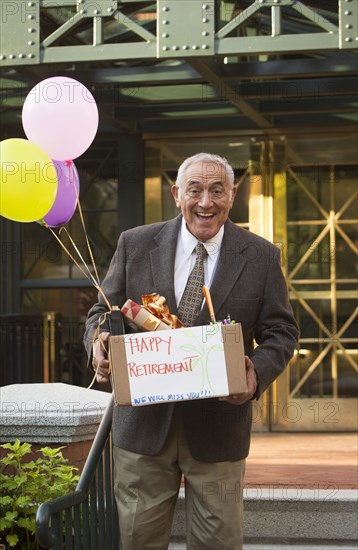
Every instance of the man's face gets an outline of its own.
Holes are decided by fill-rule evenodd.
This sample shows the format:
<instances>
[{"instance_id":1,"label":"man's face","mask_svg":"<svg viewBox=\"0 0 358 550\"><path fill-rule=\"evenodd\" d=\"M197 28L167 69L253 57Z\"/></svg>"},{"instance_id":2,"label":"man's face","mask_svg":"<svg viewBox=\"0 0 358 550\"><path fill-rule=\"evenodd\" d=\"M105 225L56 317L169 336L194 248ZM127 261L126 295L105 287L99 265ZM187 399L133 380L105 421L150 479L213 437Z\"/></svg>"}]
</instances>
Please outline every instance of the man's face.
<instances>
[{"instance_id":1,"label":"man's face","mask_svg":"<svg viewBox=\"0 0 358 550\"><path fill-rule=\"evenodd\" d=\"M228 184L226 172L222 166L213 162L199 161L189 166L185 173L184 179L180 193L178 186L173 186L172 191L177 207L180 207L188 229L199 241L204 242L209 240L216 235L220 228L226 222L237 190Z\"/></svg>"}]
</instances>

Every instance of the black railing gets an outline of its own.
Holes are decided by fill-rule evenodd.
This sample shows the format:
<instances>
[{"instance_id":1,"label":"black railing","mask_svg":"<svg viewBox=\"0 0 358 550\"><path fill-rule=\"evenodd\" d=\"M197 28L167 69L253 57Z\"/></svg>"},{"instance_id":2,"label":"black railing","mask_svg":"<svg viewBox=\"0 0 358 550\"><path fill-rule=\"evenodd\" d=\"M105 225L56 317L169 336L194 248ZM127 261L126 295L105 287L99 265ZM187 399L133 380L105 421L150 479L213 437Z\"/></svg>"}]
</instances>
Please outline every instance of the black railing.
<instances>
[{"instance_id":1,"label":"black railing","mask_svg":"<svg viewBox=\"0 0 358 550\"><path fill-rule=\"evenodd\" d=\"M74 492L42 504L38 509L36 521L36 536L39 543L43 548L53 548L57 550L119 550L119 536L117 512L113 490L113 470L111 432L113 408L113 399L111 399L100 424L99 428L86 461L78 484Z\"/></svg>"},{"instance_id":2,"label":"black railing","mask_svg":"<svg viewBox=\"0 0 358 550\"><path fill-rule=\"evenodd\" d=\"M18 383L31 383L54 382L60 381L61 316L60 314L52 312L37 314L5 314L0 316L0 356L6 359L6 368L1 370L1 385L8 385Z\"/></svg>"}]
</instances>

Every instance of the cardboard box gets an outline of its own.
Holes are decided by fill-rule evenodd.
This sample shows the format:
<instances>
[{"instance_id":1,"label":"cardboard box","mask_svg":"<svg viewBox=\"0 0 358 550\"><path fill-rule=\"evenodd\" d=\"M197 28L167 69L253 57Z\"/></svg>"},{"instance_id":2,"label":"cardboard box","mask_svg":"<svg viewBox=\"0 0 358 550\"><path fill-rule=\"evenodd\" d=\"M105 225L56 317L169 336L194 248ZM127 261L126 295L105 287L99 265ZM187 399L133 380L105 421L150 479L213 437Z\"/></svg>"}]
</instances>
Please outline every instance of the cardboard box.
<instances>
[{"instance_id":1,"label":"cardboard box","mask_svg":"<svg viewBox=\"0 0 358 550\"><path fill-rule=\"evenodd\" d=\"M116 405L129 405L138 406L177 401L225 396L246 391L246 378L243 339L240 323L227 325L220 324L163 331L156 331L115 336L109 338L109 357Z\"/></svg>"}]
</instances>

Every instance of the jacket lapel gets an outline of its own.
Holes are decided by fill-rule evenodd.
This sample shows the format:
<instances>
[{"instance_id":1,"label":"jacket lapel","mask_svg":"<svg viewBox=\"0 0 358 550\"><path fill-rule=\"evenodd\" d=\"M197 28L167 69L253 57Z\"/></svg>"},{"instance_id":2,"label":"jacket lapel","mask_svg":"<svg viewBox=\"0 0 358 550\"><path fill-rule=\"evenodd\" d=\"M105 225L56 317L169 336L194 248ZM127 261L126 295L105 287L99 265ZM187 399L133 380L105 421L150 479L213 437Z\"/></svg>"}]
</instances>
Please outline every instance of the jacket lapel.
<instances>
[{"instance_id":1,"label":"jacket lapel","mask_svg":"<svg viewBox=\"0 0 358 550\"><path fill-rule=\"evenodd\" d=\"M210 290L214 311L218 311L222 307L245 266L247 261L246 254L243 253L248 246L246 230L237 226L229 220L225 224L225 229L220 254L213 281ZM207 306L205 303L203 308L197 319L195 324L199 325L207 322L209 314Z\"/></svg>"},{"instance_id":2,"label":"jacket lapel","mask_svg":"<svg viewBox=\"0 0 358 550\"><path fill-rule=\"evenodd\" d=\"M151 266L154 285L154 289L160 289L161 294L165 297L167 305L172 313L177 314L177 309L174 288L174 267L178 234L180 228L182 216L179 216L167 222L154 238L157 247L150 252Z\"/></svg>"},{"instance_id":3,"label":"jacket lapel","mask_svg":"<svg viewBox=\"0 0 358 550\"><path fill-rule=\"evenodd\" d=\"M247 261L246 255L244 252L248 245L247 234L246 230L237 226L229 220L225 224L225 230L220 255L212 285L210 289L214 310L218 311L224 303L244 268ZM181 226L182 215L179 216L165 223L154 239L156 246L150 253L152 275L155 289L158 289L165 298L171 313L178 314L174 288L174 267L178 234ZM205 304L194 325L207 324L209 317L207 305Z\"/></svg>"}]
</instances>

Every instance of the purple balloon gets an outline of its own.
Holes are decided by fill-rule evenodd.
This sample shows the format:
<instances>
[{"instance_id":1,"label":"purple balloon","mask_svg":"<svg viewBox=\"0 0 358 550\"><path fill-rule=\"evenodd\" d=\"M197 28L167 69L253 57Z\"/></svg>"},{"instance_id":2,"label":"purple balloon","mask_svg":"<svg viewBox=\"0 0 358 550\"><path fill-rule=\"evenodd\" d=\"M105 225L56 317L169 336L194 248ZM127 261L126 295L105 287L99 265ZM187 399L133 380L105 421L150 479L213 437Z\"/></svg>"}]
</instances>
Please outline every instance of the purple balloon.
<instances>
[{"instance_id":1,"label":"purple balloon","mask_svg":"<svg viewBox=\"0 0 358 550\"><path fill-rule=\"evenodd\" d=\"M48 213L44 216L42 221L46 223L48 227L56 227L65 225L72 217L76 209L80 186L78 173L74 163L71 160L67 161L58 161L54 160L52 161L56 169L58 180L58 187L56 197L54 203Z\"/></svg>"}]
</instances>

